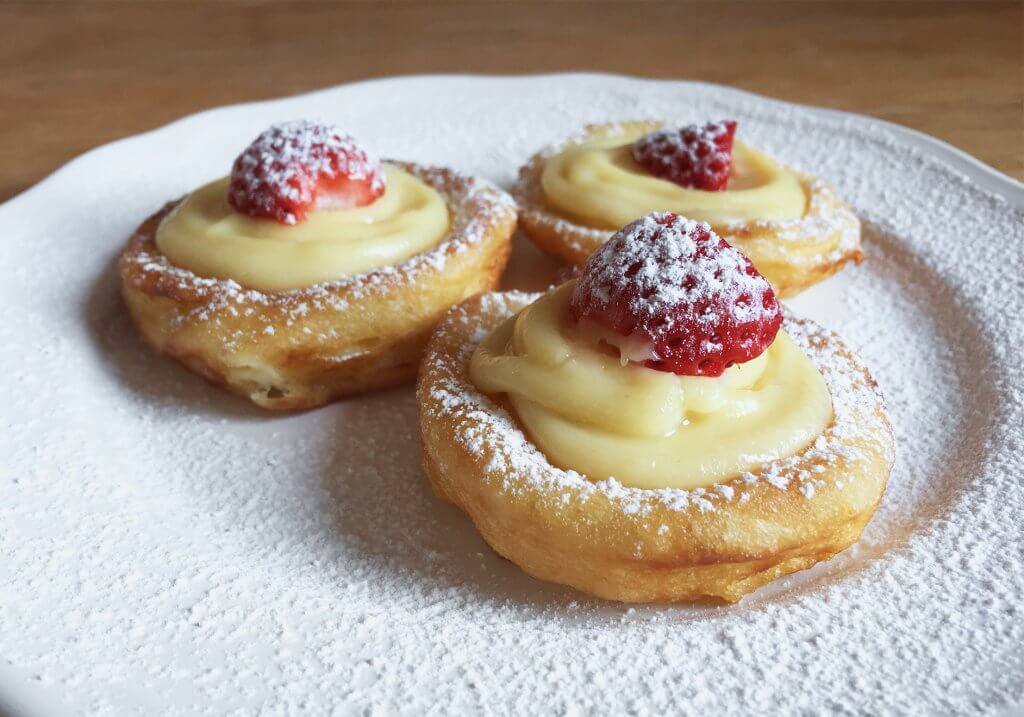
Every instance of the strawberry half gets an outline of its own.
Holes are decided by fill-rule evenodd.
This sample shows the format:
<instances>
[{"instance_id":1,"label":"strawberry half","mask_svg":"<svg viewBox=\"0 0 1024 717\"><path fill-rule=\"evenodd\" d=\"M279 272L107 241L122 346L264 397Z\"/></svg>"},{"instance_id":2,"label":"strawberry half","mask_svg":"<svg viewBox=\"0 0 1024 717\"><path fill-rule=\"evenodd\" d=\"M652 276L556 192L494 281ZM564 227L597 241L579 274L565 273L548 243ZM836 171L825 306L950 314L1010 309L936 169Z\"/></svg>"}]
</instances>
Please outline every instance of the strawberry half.
<instances>
[{"instance_id":1,"label":"strawberry half","mask_svg":"<svg viewBox=\"0 0 1024 717\"><path fill-rule=\"evenodd\" d=\"M228 198L231 205L240 212L256 217L272 219L285 224L295 224L303 220L309 211L316 208L348 208L368 205L383 193L386 187L379 160L372 157L348 135L333 126L309 120L299 120L272 126L259 135L235 160L231 173Z\"/></svg>"},{"instance_id":2,"label":"strawberry half","mask_svg":"<svg viewBox=\"0 0 1024 717\"><path fill-rule=\"evenodd\" d=\"M571 299L570 314L575 321L587 319L616 334L645 342L649 349L646 367L688 376L720 376L727 367L758 357L774 340L782 321L779 305L770 284L758 273L748 258L713 232L707 224L695 222L670 213L653 213L640 218L613 235L584 265Z\"/></svg>"},{"instance_id":3,"label":"strawberry half","mask_svg":"<svg viewBox=\"0 0 1024 717\"><path fill-rule=\"evenodd\" d=\"M684 187L712 191L724 190L731 174L732 151L737 123L733 121L718 122L657 131L640 138L631 147L632 156L639 164L656 176L669 180Z\"/></svg>"}]
</instances>

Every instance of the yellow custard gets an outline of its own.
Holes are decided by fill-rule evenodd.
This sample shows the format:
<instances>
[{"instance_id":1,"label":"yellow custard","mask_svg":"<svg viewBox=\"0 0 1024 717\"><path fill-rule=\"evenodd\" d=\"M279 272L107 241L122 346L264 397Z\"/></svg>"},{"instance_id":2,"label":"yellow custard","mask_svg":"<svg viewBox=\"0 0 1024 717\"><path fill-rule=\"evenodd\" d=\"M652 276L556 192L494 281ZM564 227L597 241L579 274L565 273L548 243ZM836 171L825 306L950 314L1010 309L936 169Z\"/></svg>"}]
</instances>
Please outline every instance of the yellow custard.
<instances>
[{"instance_id":1,"label":"yellow custard","mask_svg":"<svg viewBox=\"0 0 1024 717\"><path fill-rule=\"evenodd\" d=\"M348 209L316 209L297 225L286 225L269 219L257 218L237 212L228 202L228 177L203 186L184 199L161 223L156 234L156 245L173 263L202 276L234 280L245 287L271 292L301 289L323 282L399 263L438 244L449 230L448 206L438 192L418 178L394 166L384 165L387 189L383 195L367 206Z\"/></svg>"},{"instance_id":2,"label":"yellow custard","mask_svg":"<svg viewBox=\"0 0 1024 717\"><path fill-rule=\"evenodd\" d=\"M644 133L634 132L574 145L546 161L541 178L545 199L556 209L565 215L594 228L617 229L640 216L653 212L669 211L714 225L740 221L800 219L805 214L808 199L798 177L791 171L768 156L738 141L734 143L731 178L725 191L709 191L686 188L655 176L635 162L630 153L631 144Z\"/></svg>"},{"instance_id":3,"label":"yellow custard","mask_svg":"<svg viewBox=\"0 0 1024 717\"><path fill-rule=\"evenodd\" d=\"M644 488L698 488L730 479L767 461L792 455L811 443L832 422L832 398L819 371L782 330L770 347L757 359L728 368L720 377L685 377L623 362L587 329L569 325L566 319L574 282L569 282L549 293L500 326L482 342L471 359L470 378L485 393L505 393L529 436L554 465L580 472L594 481L613 477L625 485Z\"/></svg>"}]
</instances>

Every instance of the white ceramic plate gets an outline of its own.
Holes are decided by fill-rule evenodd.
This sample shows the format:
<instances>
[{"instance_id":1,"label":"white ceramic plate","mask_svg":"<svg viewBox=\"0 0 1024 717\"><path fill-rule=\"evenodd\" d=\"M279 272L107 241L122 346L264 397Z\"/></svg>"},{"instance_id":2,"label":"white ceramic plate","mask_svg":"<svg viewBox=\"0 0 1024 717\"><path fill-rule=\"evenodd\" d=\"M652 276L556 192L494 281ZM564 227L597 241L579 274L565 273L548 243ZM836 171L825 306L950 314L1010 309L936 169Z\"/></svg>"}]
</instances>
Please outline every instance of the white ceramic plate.
<instances>
[{"instance_id":1,"label":"white ceramic plate","mask_svg":"<svg viewBox=\"0 0 1024 717\"><path fill-rule=\"evenodd\" d=\"M0 208L0 383L3 387L0 489L0 703L25 714L607 712L941 713L1006 711L1021 700L1024 679L1024 441L1022 435L1024 192L1021 185L935 139L871 119L786 104L722 87L594 75L531 77L410 77L356 84L287 99L213 110L90 152ZM233 157L265 124L311 114L337 121L383 155L454 166L508 185L528 154L589 122L652 116L691 121L734 116L743 136L781 158L830 179L866 220L867 261L793 301L793 307L840 331L871 367L888 398L900 454L884 503L858 546L823 566L772 585L735 606L656 606L631 609L530 579L488 550L465 517L432 497L418 469L417 415L411 389L394 390L292 417L268 416L208 385L140 345L119 302L112 261L135 225L164 202L226 171ZM508 282L538 288L552 267L520 238Z\"/></svg>"}]
</instances>

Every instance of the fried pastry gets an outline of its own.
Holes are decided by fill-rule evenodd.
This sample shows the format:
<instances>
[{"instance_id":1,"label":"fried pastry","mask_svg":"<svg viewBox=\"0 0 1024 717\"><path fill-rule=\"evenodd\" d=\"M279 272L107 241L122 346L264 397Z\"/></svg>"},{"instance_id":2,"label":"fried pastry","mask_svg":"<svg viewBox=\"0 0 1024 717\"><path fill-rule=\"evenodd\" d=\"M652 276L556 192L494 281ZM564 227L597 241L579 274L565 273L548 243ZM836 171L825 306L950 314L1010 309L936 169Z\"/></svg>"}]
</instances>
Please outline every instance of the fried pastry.
<instances>
[{"instance_id":1,"label":"fried pastry","mask_svg":"<svg viewBox=\"0 0 1024 717\"><path fill-rule=\"evenodd\" d=\"M870 374L834 333L781 311L772 290L747 259L703 224L655 213L625 227L589 260L578 277L544 294L486 293L453 308L440 323L426 350L418 384L425 471L436 493L467 513L490 546L533 576L573 587L599 597L629 602L667 602L709 598L733 601L767 583L831 557L855 542L882 498L894 456L894 442L881 397Z\"/></svg>"},{"instance_id":2,"label":"fried pastry","mask_svg":"<svg viewBox=\"0 0 1024 717\"><path fill-rule=\"evenodd\" d=\"M412 380L430 331L449 307L480 291L495 288L506 263L516 220L515 206L508 195L487 182L446 169L401 162L378 163L335 127L301 121L273 127L261 135L236 161L231 177L217 180L168 205L145 221L129 240L118 262L123 296L135 324L148 344L198 373L265 408L279 410L311 408L347 396Z\"/></svg>"},{"instance_id":3,"label":"fried pastry","mask_svg":"<svg viewBox=\"0 0 1024 717\"><path fill-rule=\"evenodd\" d=\"M541 249L567 263L581 265L620 226L648 212L670 211L710 224L717 233L750 257L781 298L792 296L839 271L846 263L862 260L859 220L826 181L781 165L765 154L732 137L737 125L730 121L668 130L660 120L590 126L581 134L533 156L520 170L513 194L519 204L521 227Z\"/></svg>"}]
</instances>

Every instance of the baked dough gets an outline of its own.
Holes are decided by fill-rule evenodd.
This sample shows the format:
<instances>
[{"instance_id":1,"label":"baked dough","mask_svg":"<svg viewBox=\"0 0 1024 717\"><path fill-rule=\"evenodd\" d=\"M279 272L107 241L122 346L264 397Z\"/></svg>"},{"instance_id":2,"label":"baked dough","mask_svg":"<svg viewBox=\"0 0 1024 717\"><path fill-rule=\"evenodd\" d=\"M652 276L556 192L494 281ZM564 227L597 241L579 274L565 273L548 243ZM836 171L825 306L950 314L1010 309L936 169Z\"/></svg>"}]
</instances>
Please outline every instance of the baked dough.
<instances>
[{"instance_id":1,"label":"baked dough","mask_svg":"<svg viewBox=\"0 0 1024 717\"><path fill-rule=\"evenodd\" d=\"M804 450L704 490L628 488L611 479L594 483L578 473L554 467L524 433L505 402L481 394L468 380L468 365L473 351L485 335L540 295L510 292L482 294L454 307L439 324L425 351L418 387L425 470L436 494L466 511L490 546L533 576L571 586L595 596L627 602L666 602L713 598L732 601L784 575L808 568L855 543L883 495L894 456L894 440L875 381L836 336L809 321L787 316L783 327L819 368L833 397L834 419L829 428Z\"/></svg>"},{"instance_id":2,"label":"baked dough","mask_svg":"<svg viewBox=\"0 0 1024 717\"><path fill-rule=\"evenodd\" d=\"M770 282L781 298L792 296L836 273L848 262L860 262L863 256L860 246L860 222L854 213L824 180L790 169L797 176L808 198L806 214L799 219L735 222L711 225L714 231L750 257L758 269ZM545 199L541 178L546 162L569 146L626 133L655 131L666 123L659 121L642 121L588 126L583 133L558 146L547 149L533 156L520 170L513 194L520 208L520 224L525 233L544 251L569 264L580 265L613 234L615 230L590 227L562 215ZM836 247L823 253L805 253L793 251L790 246L810 238L829 239Z\"/></svg>"},{"instance_id":3,"label":"baked dough","mask_svg":"<svg viewBox=\"0 0 1024 717\"><path fill-rule=\"evenodd\" d=\"M436 246L400 264L294 291L266 293L248 289L233 281L202 277L170 263L153 241L161 219L178 203L173 201L143 223L132 236L121 254L119 266L123 296L135 324L150 345L200 374L263 407L276 410L308 409L343 397L413 380L424 346L437 320L454 304L478 292L495 288L507 261L516 220L515 206L509 196L489 183L445 169L400 162L390 162L431 186L444 198L450 213L450 231Z\"/></svg>"}]
</instances>

